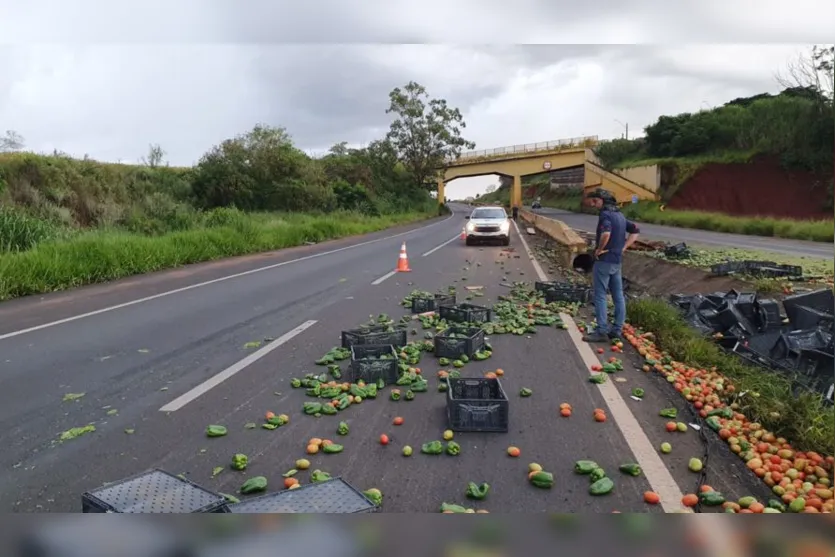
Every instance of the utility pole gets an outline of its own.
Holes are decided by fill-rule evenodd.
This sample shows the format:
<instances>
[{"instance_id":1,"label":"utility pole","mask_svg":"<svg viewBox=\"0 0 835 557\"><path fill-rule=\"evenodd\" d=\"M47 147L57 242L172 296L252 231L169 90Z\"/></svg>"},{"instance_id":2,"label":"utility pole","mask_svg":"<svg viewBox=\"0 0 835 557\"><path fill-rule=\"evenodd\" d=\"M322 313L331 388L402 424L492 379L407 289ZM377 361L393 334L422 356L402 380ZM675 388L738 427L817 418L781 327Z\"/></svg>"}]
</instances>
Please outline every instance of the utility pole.
<instances>
[{"instance_id":1,"label":"utility pole","mask_svg":"<svg viewBox=\"0 0 835 557\"><path fill-rule=\"evenodd\" d=\"M624 139L628 140L629 138L629 128L628 123L624 123L619 120L615 119L614 121L618 123L622 126L624 126L625 130Z\"/></svg>"}]
</instances>

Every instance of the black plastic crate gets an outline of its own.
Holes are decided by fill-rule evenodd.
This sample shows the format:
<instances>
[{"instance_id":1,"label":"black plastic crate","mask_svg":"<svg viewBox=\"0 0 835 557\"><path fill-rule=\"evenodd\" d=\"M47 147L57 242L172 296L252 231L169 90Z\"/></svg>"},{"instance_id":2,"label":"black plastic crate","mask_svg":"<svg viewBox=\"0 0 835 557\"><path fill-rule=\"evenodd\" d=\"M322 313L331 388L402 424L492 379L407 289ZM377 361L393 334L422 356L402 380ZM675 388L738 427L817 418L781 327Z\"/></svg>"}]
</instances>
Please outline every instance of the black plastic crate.
<instances>
[{"instance_id":1,"label":"black plastic crate","mask_svg":"<svg viewBox=\"0 0 835 557\"><path fill-rule=\"evenodd\" d=\"M573 302L586 303L591 299L592 293L591 288L574 285L558 288L553 288L545 291L545 297L546 303L563 302Z\"/></svg>"},{"instance_id":2,"label":"black plastic crate","mask_svg":"<svg viewBox=\"0 0 835 557\"><path fill-rule=\"evenodd\" d=\"M350 381L355 382L362 380L367 383L376 382L382 378L387 385L395 384L399 377L397 353L393 345L355 345L351 347L352 353L350 369ZM390 355L392 358L380 359L384 355Z\"/></svg>"},{"instance_id":3,"label":"black plastic crate","mask_svg":"<svg viewBox=\"0 0 835 557\"><path fill-rule=\"evenodd\" d=\"M831 314L816 308L805 306L798 306L793 306L791 325L793 329L806 329L815 328L822 324L825 327L830 326L833 321L833 317Z\"/></svg>"},{"instance_id":4,"label":"black plastic crate","mask_svg":"<svg viewBox=\"0 0 835 557\"><path fill-rule=\"evenodd\" d=\"M83 494L82 499L82 513L228 513L227 500L222 496L187 480L159 469L153 469Z\"/></svg>"},{"instance_id":5,"label":"black plastic crate","mask_svg":"<svg viewBox=\"0 0 835 557\"><path fill-rule=\"evenodd\" d=\"M422 298L420 297L412 298L412 304L411 309L412 313L424 313L432 311L437 311L440 307L449 306L454 306L457 302L455 294L436 294L431 298Z\"/></svg>"},{"instance_id":6,"label":"black plastic crate","mask_svg":"<svg viewBox=\"0 0 835 557\"><path fill-rule=\"evenodd\" d=\"M738 295L736 299L735 304L740 313L750 321L754 321L757 317L756 312L756 303L757 297L756 293L751 293L745 292Z\"/></svg>"},{"instance_id":7,"label":"black plastic crate","mask_svg":"<svg viewBox=\"0 0 835 557\"><path fill-rule=\"evenodd\" d=\"M757 323L760 330L765 332L776 330L781 328L783 319L780 310L779 302L773 299L757 299L756 304Z\"/></svg>"},{"instance_id":8,"label":"black plastic crate","mask_svg":"<svg viewBox=\"0 0 835 557\"><path fill-rule=\"evenodd\" d=\"M832 314L835 303L835 297L831 288L826 288L806 293L801 293L786 297L783 301L783 306L790 321L793 322L796 320L796 314L799 306L805 306L819 311L825 313Z\"/></svg>"},{"instance_id":9,"label":"black plastic crate","mask_svg":"<svg viewBox=\"0 0 835 557\"><path fill-rule=\"evenodd\" d=\"M380 508L375 505L364 495L341 478L337 477L327 481L307 484L295 489L290 489L249 499L229 506L229 512L243 514L270 513L315 513L324 514L347 513L370 513L375 512Z\"/></svg>"},{"instance_id":10,"label":"black plastic crate","mask_svg":"<svg viewBox=\"0 0 835 557\"><path fill-rule=\"evenodd\" d=\"M451 306L441 306L438 311L440 318L455 322L464 323L470 322L475 323L489 322L492 318L492 313L490 309L486 307L467 303L463 303Z\"/></svg>"},{"instance_id":11,"label":"black plastic crate","mask_svg":"<svg viewBox=\"0 0 835 557\"><path fill-rule=\"evenodd\" d=\"M408 343L407 330L401 327L390 330L390 326L386 325L376 325L345 331L342 332L342 348L349 348L356 345L390 345L398 347L404 346Z\"/></svg>"},{"instance_id":12,"label":"black plastic crate","mask_svg":"<svg viewBox=\"0 0 835 557\"><path fill-rule=\"evenodd\" d=\"M546 281L544 282L540 281L536 281L534 284L535 291L544 292L548 290L566 284L558 281Z\"/></svg>"},{"instance_id":13,"label":"black plastic crate","mask_svg":"<svg viewBox=\"0 0 835 557\"><path fill-rule=\"evenodd\" d=\"M509 427L509 404L507 396L498 379L474 378L448 378L449 387L447 391L447 409L448 425L451 430L458 432L507 432Z\"/></svg>"},{"instance_id":14,"label":"black plastic crate","mask_svg":"<svg viewBox=\"0 0 835 557\"><path fill-rule=\"evenodd\" d=\"M464 327L452 326L437 334L434 339L434 353L436 357L443 357L452 359L456 359L465 354L470 358L477 352L483 349L485 345L485 334L483 329L472 327ZM451 335L465 335L462 337L456 337Z\"/></svg>"}]
</instances>

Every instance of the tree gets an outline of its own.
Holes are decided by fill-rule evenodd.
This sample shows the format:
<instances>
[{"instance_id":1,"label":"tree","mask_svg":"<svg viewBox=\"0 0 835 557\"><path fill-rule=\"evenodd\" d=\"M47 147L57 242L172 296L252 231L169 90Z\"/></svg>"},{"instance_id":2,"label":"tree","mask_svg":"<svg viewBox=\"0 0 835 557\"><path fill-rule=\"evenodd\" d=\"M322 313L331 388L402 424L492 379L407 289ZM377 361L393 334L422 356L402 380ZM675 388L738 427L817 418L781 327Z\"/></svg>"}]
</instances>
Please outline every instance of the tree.
<instances>
[{"instance_id":1,"label":"tree","mask_svg":"<svg viewBox=\"0 0 835 557\"><path fill-rule=\"evenodd\" d=\"M786 70L776 76L778 83L787 89L793 90L800 89L808 89L814 92L820 101L831 104L835 93L835 46L829 45L814 45L808 53L800 54L796 60L788 64Z\"/></svg>"},{"instance_id":2,"label":"tree","mask_svg":"<svg viewBox=\"0 0 835 557\"><path fill-rule=\"evenodd\" d=\"M0 152L7 152L16 151L22 149L24 145L24 138L18 133L12 130L7 130L4 136L0 137Z\"/></svg>"},{"instance_id":3,"label":"tree","mask_svg":"<svg viewBox=\"0 0 835 557\"><path fill-rule=\"evenodd\" d=\"M496 191L497 187L495 184L491 184L486 187L485 192L486 194L490 194Z\"/></svg>"},{"instance_id":4,"label":"tree","mask_svg":"<svg viewBox=\"0 0 835 557\"><path fill-rule=\"evenodd\" d=\"M410 173L416 186L428 189L432 188L438 172L446 160L457 158L464 148L473 149L476 144L463 138L460 131L467 126L459 109L450 107L444 99L430 99L424 87L412 81L403 88L396 88L389 93L390 105L386 112L396 114L386 138L399 159Z\"/></svg>"},{"instance_id":5,"label":"tree","mask_svg":"<svg viewBox=\"0 0 835 557\"><path fill-rule=\"evenodd\" d=\"M163 165L166 152L157 144L150 144L147 156L142 158L142 163L151 168L156 168Z\"/></svg>"}]
</instances>

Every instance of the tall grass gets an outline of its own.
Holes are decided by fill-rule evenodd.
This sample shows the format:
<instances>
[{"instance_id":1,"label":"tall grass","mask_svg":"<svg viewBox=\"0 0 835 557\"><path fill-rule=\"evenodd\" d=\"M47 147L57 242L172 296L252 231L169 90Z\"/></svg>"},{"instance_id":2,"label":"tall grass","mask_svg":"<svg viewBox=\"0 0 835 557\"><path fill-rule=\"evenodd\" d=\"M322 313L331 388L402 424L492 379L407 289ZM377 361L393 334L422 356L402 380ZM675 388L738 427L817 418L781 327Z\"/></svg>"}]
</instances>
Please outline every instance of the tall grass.
<instances>
[{"instance_id":1,"label":"tall grass","mask_svg":"<svg viewBox=\"0 0 835 557\"><path fill-rule=\"evenodd\" d=\"M26 251L10 251L0 254L0 300L61 290L189 264L295 246L353 235L368 233L434 216L437 212L414 211L375 217L351 212L338 212L325 215L290 214L254 214L224 208L198 214L200 219L194 227L155 236L121 230L99 229L78 233L68 238L41 241ZM23 233L18 245L25 246L28 236Z\"/></svg>"},{"instance_id":2,"label":"tall grass","mask_svg":"<svg viewBox=\"0 0 835 557\"><path fill-rule=\"evenodd\" d=\"M637 204L624 206L623 211L628 218L642 222L678 227L756 236L777 237L791 239L824 242L832 242L835 237L835 220L805 221L764 217L738 217L719 213L696 211L660 210L660 204L656 203L643 202Z\"/></svg>"},{"instance_id":3,"label":"tall grass","mask_svg":"<svg viewBox=\"0 0 835 557\"><path fill-rule=\"evenodd\" d=\"M751 396L740 399L741 411L750 420L761 423L777 435L787 438L796 446L805 450L814 450L826 455L832 454L835 435L835 413L832 408L825 405L823 397L810 393L794 394L791 379L782 375L745 365L742 360L725 352L714 343L702 337L687 325L677 310L663 301L652 299L644 299L630 302L627 308L628 319L634 326L654 333L659 348L669 353L673 358L690 366L706 368L714 367L734 383L738 392L757 393Z\"/></svg>"}]
</instances>

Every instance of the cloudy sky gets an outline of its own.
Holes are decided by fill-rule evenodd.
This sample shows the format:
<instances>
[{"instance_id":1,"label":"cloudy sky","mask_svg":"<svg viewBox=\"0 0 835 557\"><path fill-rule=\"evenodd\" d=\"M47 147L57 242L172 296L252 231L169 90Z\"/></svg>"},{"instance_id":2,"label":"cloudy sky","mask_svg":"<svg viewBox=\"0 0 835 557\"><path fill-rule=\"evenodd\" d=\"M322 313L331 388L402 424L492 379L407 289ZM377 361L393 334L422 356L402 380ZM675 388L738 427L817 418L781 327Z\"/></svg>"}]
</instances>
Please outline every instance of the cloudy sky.
<instances>
[{"instance_id":1,"label":"cloudy sky","mask_svg":"<svg viewBox=\"0 0 835 557\"><path fill-rule=\"evenodd\" d=\"M302 149L318 154L340 140L359 145L384 135L389 123L387 93L413 79L464 112L468 136L479 149L589 135L610 138L623 135L627 123L632 137L660 115L709 108L736 97L779 90L774 75L812 43L829 41L835 9L830 1L795 1L791 10L774 0L679 3L687 8L660 10L647 1L601 0L590 6L558 0L460 0L444 2L323 1L284 7L276 0L233 2L209 0L144 1L140 4L84 0L0 2L0 103L0 132L10 128L25 137L27 149L50 152L55 149L75 155L115 161L136 161L147 151L148 143L160 143L172 164L191 165L212 145L261 123L285 126ZM497 180L488 177L455 182L448 195L470 194ZM570 44L605 40L603 45Z\"/></svg>"}]
</instances>

